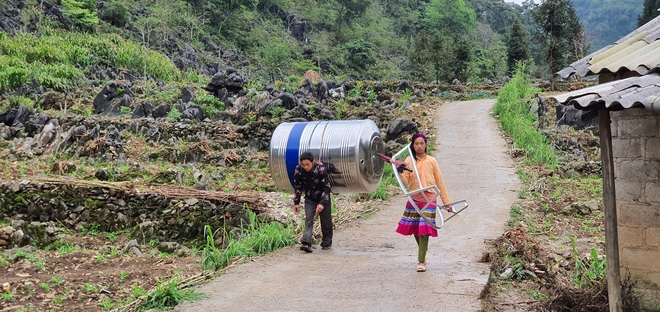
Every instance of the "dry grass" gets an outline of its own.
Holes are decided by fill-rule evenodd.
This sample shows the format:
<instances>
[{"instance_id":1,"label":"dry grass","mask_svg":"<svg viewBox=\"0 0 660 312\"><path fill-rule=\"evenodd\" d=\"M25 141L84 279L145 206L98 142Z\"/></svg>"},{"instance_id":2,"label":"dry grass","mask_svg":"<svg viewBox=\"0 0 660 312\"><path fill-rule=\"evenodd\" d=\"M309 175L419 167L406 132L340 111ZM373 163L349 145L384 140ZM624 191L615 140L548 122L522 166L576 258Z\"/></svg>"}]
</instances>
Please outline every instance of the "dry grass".
<instances>
[{"instance_id":1,"label":"dry grass","mask_svg":"<svg viewBox=\"0 0 660 312\"><path fill-rule=\"evenodd\" d=\"M303 76L300 81L301 85L304 80L309 78L310 79L312 83L316 84L320 80L322 80L321 76L315 71L313 70L308 70Z\"/></svg>"}]
</instances>

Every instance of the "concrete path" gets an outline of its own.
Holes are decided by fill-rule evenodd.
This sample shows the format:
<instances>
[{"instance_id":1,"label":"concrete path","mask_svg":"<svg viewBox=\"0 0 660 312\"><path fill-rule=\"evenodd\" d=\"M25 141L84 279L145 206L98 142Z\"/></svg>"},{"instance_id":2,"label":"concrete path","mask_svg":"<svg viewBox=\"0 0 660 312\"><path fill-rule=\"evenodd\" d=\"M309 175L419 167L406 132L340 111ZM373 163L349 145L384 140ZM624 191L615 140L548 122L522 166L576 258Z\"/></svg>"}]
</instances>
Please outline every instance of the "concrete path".
<instances>
[{"instance_id":1,"label":"concrete path","mask_svg":"<svg viewBox=\"0 0 660 312\"><path fill-rule=\"evenodd\" d=\"M470 207L446 223L437 238L431 238L427 258L427 273L416 273L416 243L412 237L405 237L395 233L396 225L402 214L406 198L399 196L384 204L372 218L358 221L335 231L333 248L328 251L317 249L308 255L293 246L234 267L213 281L200 287L197 291L207 295L209 299L177 306L174 311L453 311L479 311L481 307L479 296L488 279L489 264L479 262L484 252L494 252L484 241L501 235L520 186L516 176L513 161L505 154L507 147L499 132L496 121L489 115L495 100L479 100L475 101L446 103L439 108L435 125L438 132L438 146L434 154L440 165L452 201L466 199Z\"/></svg>"}]
</instances>

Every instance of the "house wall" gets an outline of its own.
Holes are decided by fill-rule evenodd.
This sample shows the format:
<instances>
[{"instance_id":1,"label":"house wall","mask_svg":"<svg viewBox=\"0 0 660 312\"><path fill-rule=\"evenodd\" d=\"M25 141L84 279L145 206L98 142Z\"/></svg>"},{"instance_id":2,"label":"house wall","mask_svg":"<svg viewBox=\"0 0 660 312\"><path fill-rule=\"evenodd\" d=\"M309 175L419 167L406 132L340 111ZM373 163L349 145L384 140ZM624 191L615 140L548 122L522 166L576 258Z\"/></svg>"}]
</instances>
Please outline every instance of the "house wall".
<instances>
[{"instance_id":1,"label":"house wall","mask_svg":"<svg viewBox=\"0 0 660 312\"><path fill-rule=\"evenodd\" d=\"M611 113L612 138L618 223L619 251L622 278L629 272L637 281L636 293L640 294L644 308L649 311L660 311L660 116L649 113L642 109L629 109Z\"/></svg>"}]
</instances>

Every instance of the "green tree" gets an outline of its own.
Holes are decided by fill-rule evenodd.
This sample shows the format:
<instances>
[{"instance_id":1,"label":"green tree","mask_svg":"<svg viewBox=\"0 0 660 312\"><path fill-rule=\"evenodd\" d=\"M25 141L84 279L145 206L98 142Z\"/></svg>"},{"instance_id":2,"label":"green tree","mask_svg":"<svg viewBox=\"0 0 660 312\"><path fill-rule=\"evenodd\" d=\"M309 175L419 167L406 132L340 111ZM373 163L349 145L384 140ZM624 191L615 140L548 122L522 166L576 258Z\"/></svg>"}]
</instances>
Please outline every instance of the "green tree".
<instances>
[{"instance_id":1,"label":"green tree","mask_svg":"<svg viewBox=\"0 0 660 312\"><path fill-rule=\"evenodd\" d=\"M409 59L412 69L412 76L415 80L420 81L428 81L434 75L427 64L428 60L427 52L429 43L429 36L426 31L421 31L413 40L412 44L412 48L410 52Z\"/></svg>"},{"instance_id":2,"label":"green tree","mask_svg":"<svg viewBox=\"0 0 660 312\"><path fill-rule=\"evenodd\" d=\"M506 45L501 41L497 41L496 43L490 46L483 51L484 59L488 61L488 66L485 67L485 71L478 77L489 79L495 79L500 80L505 76L507 67L505 55L506 55Z\"/></svg>"},{"instance_id":3,"label":"green tree","mask_svg":"<svg viewBox=\"0 0 660 312\"><path fill-rule=\"evenodd\" d=\"M639 28L654 18L660 15L660 12L657 10L660 9L660 0L644 0L642 12L638 17L638 21L637 25Z\"/></svg>"},{"instance_id":4,"label":"green tree","mask_svg":"<svg viewBox=\"0 0 660 312\"><path fill-rule=\"evenodd\" d=\"M82 30L89 31L93 31L99 23L96 11L97 1L95 0L83 0L79 1L75 0L62 0L62 5L64 8L63 13L65 17Z\"/></svg>"},{"instance_id":5,"label":"green tree","mask_svg":"<svg viewBox=\"0 0 660 312\"><path fill-rule=\"evenodd\" d=\"M118 1L111 1L104 6L99 13L101 19L110 23L115 26L120 27L124 27L130 16L130 12L126 6L122 3Z\"/></svg>"},{"instance_id":6,"label":"green tree","mask_svg":"<svg viewBox=\"0 0 660 312\"><path fill-rule=\"evenodd\" d=\"M449 37L456 38L467 35L473 32L475 25L475 13L472 9L468 8L463 0L432 0L424 6L421 22L422 29L431 32L440 32L444 35Z\"/></svg>"},{"instance_id":7,"label":"green tree","mask_svg":"<svg viewBox=\"0 0 660 312\"><path fill-rule=\"evenodd\" d=\"M276 78L281 78L287 75L294 59L295 55L288 45L279 37L273 37L267 44L258 49L257 53L259 63L265 67L269 74L271 81L275 81Z\"/></svg>"},{"instance_id":8,"label":"green tree","mask_svg":"<svg viewBox=\"0 0 660 312\"><path fill-rule=\"evenodd\" d=\"M529 41L527 37L526 33L519 19L515 19L511 28L511 34L508 42L507 43L507 74L511 75L515 72L516 68L516 64L521 61L526 61L529 57Z\"/></svg>"},{"instance_id":9,"label":"green tree","mask_svg":"<svg viewBox=\"0 0 660 312\"><path fill-rule=\"evenodd\" d=\"M136 28L141 36L141 41L143 44L150 45L154 31L163 25L163 21L154 16L148 16L146 17L141 17L136 20L134 24Z\"/></svg>"},{"instance_id":10,"label":"green tree","mask_svg":"<svg viewBox=\"0 0 660 312\"><path fill-rule=\"evenodd\" d=\"M611 44L633 31L637 26L638 18L642 8L642 0L571 0L572 4L579 19L589 37L589 42L597 49Z\"/></svg>"},{"instance_id":11,"label":"green tree","mask_svg":"<svg viewBox=\"0 0 660 312\"><path fill-rule=\"evenodd\" d=\"M363 39L358 39L344 44L344 47L347 53L347 59L349 67L358 69L363 70L369 66L375 64L376 62L373 50L373 44Z\"/></svg>"},{"instance_id":12,"label":"green tree","mask_svg":"<svg viewBox=\"0 0 660 312\"><path fill-rule=\"evenodd\" d=\"M348 24L355 19L360 17L364 15L368 7L372 4L373 0L336 0L339 5L338 9L339 13L338 17L339 19L339 24Z\"/></svg>"},{"instance_id":13,"label":"green tree","mask_svg":"<svg viewBox=\"0 0 660 312\"><path fill-rule=\"evenodd\" d=\"M337 48L333 43L333 37L331 32L327 31L321 31L310 34L311 48L313 52L312 58L316 64L320 68L326 68L330 67L333 62L336 58L337 53L336 52Z\"/></svg>"},{"instance_id":14,"label":"green tree","mask_svg":"<svg viewBox=\"0 0 660 312\"><path fill-rule=\"evenodd\" d=\"M264 11L275 10L279 9L285 11L289 11L293 9L294 7L294 2L291 0L260 0L258 3L258 9Z\"/></svg>"},{"instance_id":15,"label":"green tree","mask_svg":"<svg viewBox=\"0 0 660 312\"><path fill-rule=\"evenodd\" d=\"M168 42L170 39L179 28L184 28L188 26L184 18L187 11L187 4L183 1L161 0L156 0L154 4L149 7L151 14L160 21L155 30L159 37L159 42Z\"/></svg>"},{"instance_id":16,"label":"green tree","mask_svg":"<svg viewBox=\"0 0 660 312\"><path fill-rule=\"evenodd\" d=\"M502 79L506 73L507 68L506 59L506 46L502 39L502 36L493 31L489 25L477 23L474 39L474 47L473 60L470 64L468 81L482 81L486 79Z\"/></svg>"},{"instance_id":17,"label":"green tree","mask_svg":"<svg viewBox=\"0 0 660 312\"><path fill-rule=\"evenodd\" d=\"M536 37L543 47L545 51L545 60L550 70L551 82L551 87L554 88L554 73L569 64L569 61L578 55L580 51L584 51L583 47L578 47L576 38L584 37L584 32L570 0L546 0L532 11L534 20L537 25Z\"/></svg>"},{"instance_id":18,"label":"green tree","mask_svg":"<svg viewBox=\"0 0 660 312\"><path fill-rule=\"evenodd\" d=\"M413 49L411 53L410 60L413 70L413 76L421 80L425 80L432 79L438 83L449 82L454 79L458 79L461 81L467 81L473 59L473 50L471 41L463 38L455 39L440 32L436 32L429 34L425 32L421 32L413 43Z\"/></svg>"},{"instance_id":19,"label":"green tree","mask_svg":"<svg viewBox=\"0 0 660 312\"><path fill-rule=\"evenodd\" d=\"M455 57L454 61L452 63L448 64L453 77L448 77L451 79L455 78L463 82L467 81L471 62L473 61L473 50L471 41L465 37L452 40L454 41L452 46Z\"/></svg>"},{"instance_id":20,"label":"green tree","mask_svg":"<svg viewBox=\"0 0 660 312\"><path fill-rule=\"evenodd\" d=\"M397 36L404 37L416 36L421 16L420 8L420 0L382 0L379 2L383 8L383 15L386 16L391 17L392 25Z\"/></svg>"},{"instance_id":21,"label":"green tree","mask_svg":"<svg viewBox=\"0 0 660 312\"><path fill-rule=\"evenodd\" d=\"M234 35L241 36L235 31L238 25L233 24L240 21L236 16L245 11L253 10L258 4L260 0L188 0L194 7L203 8L201 11L208 12L211 24L217 32L224 34L229 34L234 33Z\"/></svg>"},{"instance_id":22,"label":"green tree","mask_svg":"<svg viewBox=\"0 0 660 312\"><path fill-rule=\"evenodd\" d=\"M515 5L503 1L481 0L470 0L469 2L470 6L474 9L477 21L483 24L487 24L495 32L501 35L505 35L516 18L520 19L522 16L522 7Z\"/></svg>"},{"instance_id":23,"label":"green tree","mask_svg":"<svg viewBox=\"0 0 660 312\"><path fill-rule=\"evenodd\" d=\"M432 72L434 79L437 83L446 82L450 79L451 73L450 65L453 61L454 57L453 50L451 46L452 42L451 38L443 35L439 32L435 32L430 36L428 45L426 46L427 50L423 52L427 57L428 62L433 70Z\"/></svg>"}]
</instances>

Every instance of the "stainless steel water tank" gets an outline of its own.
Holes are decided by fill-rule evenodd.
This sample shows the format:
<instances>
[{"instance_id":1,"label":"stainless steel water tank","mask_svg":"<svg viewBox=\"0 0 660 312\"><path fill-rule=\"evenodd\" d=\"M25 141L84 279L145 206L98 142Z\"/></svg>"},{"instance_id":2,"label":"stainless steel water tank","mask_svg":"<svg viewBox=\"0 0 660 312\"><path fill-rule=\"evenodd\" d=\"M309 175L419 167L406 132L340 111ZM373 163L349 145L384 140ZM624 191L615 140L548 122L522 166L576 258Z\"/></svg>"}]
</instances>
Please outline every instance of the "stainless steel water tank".
<instances>
[{"instance_id":1,"label":"stainless steel water tank","mask_svg":"<svg viewBox=\"0 0 660 312\"><path fill-rule=\"evenodd\" d=\"M299 156L307 150L313 154L315 160L321 160L329 170L329 174L333 193L369 193L376 190L382 177L384 162L376 153L383 153L383 141L378 127L373 121L368 120L349 120L282 123L274 130L270 144L270 166L271 174L278 188L293 190L293 175L295 168L299 163Z\"/></svg>"}]
</instances>

